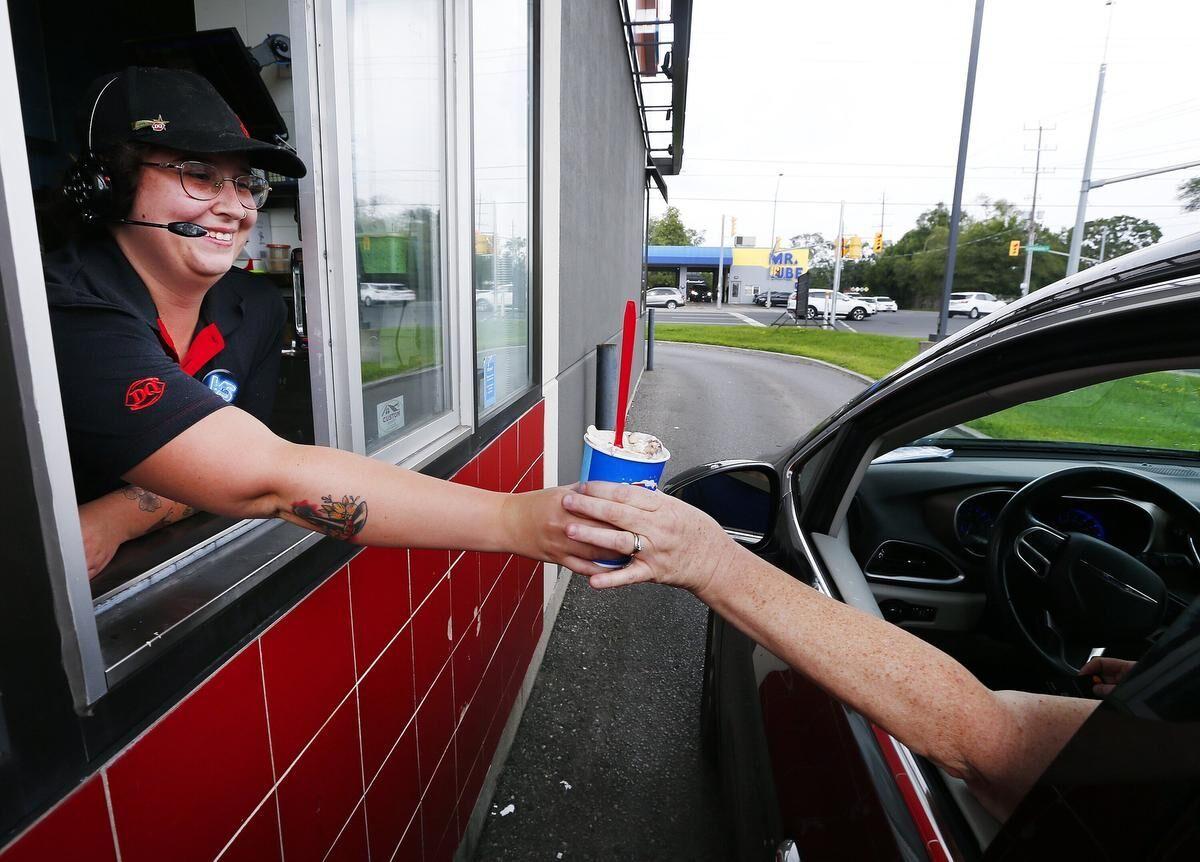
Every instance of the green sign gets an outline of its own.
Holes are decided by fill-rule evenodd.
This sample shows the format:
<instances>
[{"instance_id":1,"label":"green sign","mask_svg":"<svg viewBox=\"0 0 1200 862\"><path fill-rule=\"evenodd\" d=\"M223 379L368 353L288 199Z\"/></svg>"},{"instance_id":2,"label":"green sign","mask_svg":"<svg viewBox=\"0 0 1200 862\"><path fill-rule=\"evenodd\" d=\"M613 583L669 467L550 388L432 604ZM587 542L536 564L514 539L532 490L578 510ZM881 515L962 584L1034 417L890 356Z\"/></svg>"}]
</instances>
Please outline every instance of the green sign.
<instances>
[{"instance_id":1,"label":"green sign","mask_svg":"<svg viewBox=\"0 0 1200 862\"><path fill-rule=\"evenodd\" d=\"M1050 246L1046 244L1033 244L1027 246L1028 250L1034 252L1045 252L1050 251Z\"/></svg>"}]
</instances>

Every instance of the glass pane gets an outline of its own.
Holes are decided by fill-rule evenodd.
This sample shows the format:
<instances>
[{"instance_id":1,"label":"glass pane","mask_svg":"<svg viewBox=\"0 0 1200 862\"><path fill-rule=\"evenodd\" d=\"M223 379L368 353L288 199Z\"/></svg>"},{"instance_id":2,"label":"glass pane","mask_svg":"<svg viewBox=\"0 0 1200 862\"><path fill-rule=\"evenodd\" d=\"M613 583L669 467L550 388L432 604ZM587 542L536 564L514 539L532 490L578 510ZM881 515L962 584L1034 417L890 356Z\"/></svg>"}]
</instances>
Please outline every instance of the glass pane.
<instances>
[{"instance_id":1,"label":"glass pane","mask_svg":"<svg viewBox=\"0 0 1200 862\"><path fill-rule=\"evenodd\" d=\"M530 97L528 0L486 0L473 6L474 160L474 274L477 351L477 400L481 418L493 413L527 389L531 383L529 267L530 258L529 157Z\"/></svg>"},{"instance_id":2,"label":"glass pane","mask_svg":"<svg viewBox=\"0 0 1200 862\"><path fill-rule=\"evenodd\" d=\"M1194 454L1200 451L1200 373L1194 369L1144 374L1100 383L1016 406L976 419L926 439L982 436L996 440L1024 441L1117 446L1175 450Z\"/></svg>"},{"instance_id":3,"label":"glass pane","mask_svg":"<svg viewBox=\"0 0 1200 862\"><path fill-rule=\"evenodd\" d=\"M451 408L449 372L449 321L443 281L441 224L444 212L446 155L442 4L437 0L350 0L350 39L353 181L363 408L367 451L375 451Z\"/></svg>"}]
</instances>

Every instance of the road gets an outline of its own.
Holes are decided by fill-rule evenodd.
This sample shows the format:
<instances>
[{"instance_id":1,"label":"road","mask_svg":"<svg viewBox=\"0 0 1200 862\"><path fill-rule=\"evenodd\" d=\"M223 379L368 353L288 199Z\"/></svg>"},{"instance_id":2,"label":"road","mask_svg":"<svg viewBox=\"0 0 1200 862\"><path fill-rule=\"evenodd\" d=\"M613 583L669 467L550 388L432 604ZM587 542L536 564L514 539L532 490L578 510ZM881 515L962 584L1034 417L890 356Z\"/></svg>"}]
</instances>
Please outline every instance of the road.
<instances>
[{"instance_id":1,"label":"road","mask_svg":"<svg viewBox=\"0 0 1200 862\"><path fill-rule=\"evenodd\" d=\"M707 609L689 594L650 584L598 594L577 578L569 587L475 855L476 860L637 860L648 859L729 860L729 829L714 772L702 756L698 744L699 704ZM657 347L656 370L643 375L630 416L630 427L660 432L673 454L665 475L718 458L767 454L789 444L866 384L851 376L793 358L663 342ZM499 815L510 803L516 808L506 816Z\"/></svg>"},{"instance_id":2,"label":"road","mask_svg":"<svg viewBox=\"0 0 1200 862\"><path fill-rule=\"evenodd\" d=\"M766 309L751 305L724 306L720 312L710 304L692 303L675 310L655 309L657 322L720 325L752 325L758 323L769 325L780 317L785 310L781 307ZM901 311L893 313L882 312L859 322L838 319L836 328L840 331L851 330L858 332L926 338L937 329L937 313L930 311ZM958 316L949 320L948 334L955 332L973 322Z\"/></svg>"}]
</instances>

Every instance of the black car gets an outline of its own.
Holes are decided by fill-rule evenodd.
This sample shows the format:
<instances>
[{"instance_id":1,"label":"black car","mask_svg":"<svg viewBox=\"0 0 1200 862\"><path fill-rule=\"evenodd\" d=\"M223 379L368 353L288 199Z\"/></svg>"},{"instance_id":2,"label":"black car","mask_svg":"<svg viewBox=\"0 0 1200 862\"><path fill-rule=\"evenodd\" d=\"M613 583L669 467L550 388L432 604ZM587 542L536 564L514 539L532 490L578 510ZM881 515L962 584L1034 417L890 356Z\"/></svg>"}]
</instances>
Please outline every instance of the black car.
<instances>
[{"instance_id":1,"label":"black car","mask_svg":"<svg viewBox=\"0 0 1200 862\"><path fill-rule=\"evenodd\" d=\"M770 859L777 850L798 859L1200 859L1200 425L1200 234L1103 263L1022 299L950 337L872 385L787 450L762 460L722 461L680 474L665 489L711 513L734 538L811 587L892 622L953 656L989 687L1092 698L1091 685L1077 671L1094 653L1127 660L1133 669L1076 733L1004 824L987 815L961 780L951 777L827 694L713 613L709 619L702 706L704 745L717 764L736 828L739 859Z\"/></svg>"},{"instance_id":2,"label":"black car","mask_svg":"<svg viewBox=\"0 0 1200 862\"><path fill-rule=\"evenodd\" d=\"M763 291L754 297L754 303L761 306L768 307L785 306L795 290L779 290L773 289L768 291Z\"/></svg>"}]
</instances>

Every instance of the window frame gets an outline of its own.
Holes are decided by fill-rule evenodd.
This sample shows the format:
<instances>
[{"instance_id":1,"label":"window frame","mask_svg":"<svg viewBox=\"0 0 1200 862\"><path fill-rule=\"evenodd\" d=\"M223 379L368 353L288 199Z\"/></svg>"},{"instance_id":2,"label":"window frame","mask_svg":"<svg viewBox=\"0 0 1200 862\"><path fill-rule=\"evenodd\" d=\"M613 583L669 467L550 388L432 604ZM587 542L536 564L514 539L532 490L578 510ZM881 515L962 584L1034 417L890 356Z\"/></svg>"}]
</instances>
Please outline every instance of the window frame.
<instances>
[{"instance_id":1,"label":"window frame","mask_svg":"<svg viewBox=\"0 0 1200 862\"><path fill-rule=\"evenodd\" d=\"M54 594L63 663L76 711L84 714L135 671L157 662L169 644L177 643L257 586L326 538L283 521L242 521L98 601L91 597L70 463L58 380L22 124L9 124L0 134L0 285L14 342L25 348L15 367L23 394L19 408L32 455L30 464L39 488L39 516L44 526L46 567ZM296 57L292 67L296 150L312 157L308 175L299 182L300 231L310 251L303 263L315 443L366 455L357 316L358 284L354 242L353 201L349 124L338 122L349 110L348 0L311 3L288 0L289 25ZM538 109L540 3L529 2L530 168L530 385L480 424L475 388L475 329L472 274L473 130L470 0L441 0L445 141L444 213L440 219L441 269L447 313L446 361L449 365L451 411L369 455L389 463L444 472L450 461L471 456L478 440L496 433L540 394L542 317L541 298ZM0 29L0 92L20 107L11 31L6 18ZM188 581L189 611L169 610L181 594L171 589ZM152 637L138 641L131 620L141 617ZM116 633L128 644L127 654L104 648ZM194 563L195 552L217 544L221 546Z\"/></svg>"},{"instance_id":2,"label":"window frame","mask_svg":"<svg viewBox=\"0 0 1200 862\"><path fill-rule=\"evenodd\" d=\"M474 309L475 259L468 249L466 276L470 283L470 309L471 329L469 366L472 370L469 383L474 404L474 424L477 429L489 430L500 427L513 406L524 403L532 392L540 392L542 384L542 301L540 167L541 149L540 126L540 91L541 69L540 32L541 0L526 0L528 49L526 82L529 92L527 126L528 179L527 183L529 239L527 245L529 329L528 333L529 381L527 386L488 408L487 418L477 395L476 382L482 374L478 353L478 321ZM469 23L465 52L470 112L466 126L470 143L467 165L468 190L465 237L473 248L475 193L474 147L474 42L473 13L475 0L458 0L465 5Z\"/></svg>"}]
</instances>

